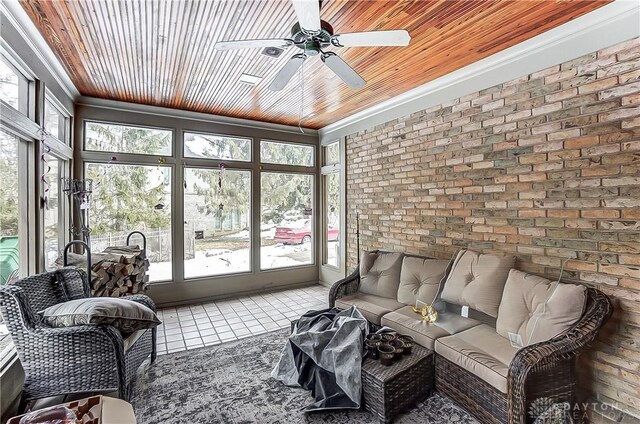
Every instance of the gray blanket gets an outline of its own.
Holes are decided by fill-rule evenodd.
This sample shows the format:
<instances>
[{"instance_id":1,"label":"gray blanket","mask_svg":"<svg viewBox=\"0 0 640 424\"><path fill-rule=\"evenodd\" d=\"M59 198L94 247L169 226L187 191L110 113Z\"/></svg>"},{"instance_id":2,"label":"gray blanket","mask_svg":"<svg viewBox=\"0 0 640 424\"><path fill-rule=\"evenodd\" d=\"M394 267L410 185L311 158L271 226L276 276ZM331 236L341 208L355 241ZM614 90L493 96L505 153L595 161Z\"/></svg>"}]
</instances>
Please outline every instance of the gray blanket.
<instances>
[{"instance_id":1,"label":"gray blanket","mask_svg":"<svg viewBox=\"0 0 640 424\"><path fill-rule=\"evenodd\" d=\"M302 409L309 411L332 409L359 409L361 400L361 368L364 339L368 332L368 323L356 307L341 311L334 309L308 312L301 317L283 350L280 359L271 374L274 378L289 386L302 387L311 391L316 401Z\"/></svg>"}]
</instances>

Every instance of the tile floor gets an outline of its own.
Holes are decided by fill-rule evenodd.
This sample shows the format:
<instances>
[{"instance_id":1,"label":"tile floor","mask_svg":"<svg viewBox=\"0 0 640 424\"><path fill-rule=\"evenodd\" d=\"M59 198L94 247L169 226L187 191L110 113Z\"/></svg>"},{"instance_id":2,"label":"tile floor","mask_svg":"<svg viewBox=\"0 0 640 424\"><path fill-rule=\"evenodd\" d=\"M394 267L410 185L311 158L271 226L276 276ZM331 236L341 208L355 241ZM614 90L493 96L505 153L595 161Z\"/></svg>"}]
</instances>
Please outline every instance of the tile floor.
<instances>
[{"instance_id":1,"label":"tile floor","mask_svg":"<svg viewBox=\"0 0 640 424\"><path fill-rule=\"evenodd\" d=\"M308 310L328 308L328 287L317 285L309 287L272 292L264 294L240 297L193 305L160 309L158 315L162 323L158 328L157 348L159 355L218 344L284 328L289 328L291 322Z\"/></svg>"}]
</instances>

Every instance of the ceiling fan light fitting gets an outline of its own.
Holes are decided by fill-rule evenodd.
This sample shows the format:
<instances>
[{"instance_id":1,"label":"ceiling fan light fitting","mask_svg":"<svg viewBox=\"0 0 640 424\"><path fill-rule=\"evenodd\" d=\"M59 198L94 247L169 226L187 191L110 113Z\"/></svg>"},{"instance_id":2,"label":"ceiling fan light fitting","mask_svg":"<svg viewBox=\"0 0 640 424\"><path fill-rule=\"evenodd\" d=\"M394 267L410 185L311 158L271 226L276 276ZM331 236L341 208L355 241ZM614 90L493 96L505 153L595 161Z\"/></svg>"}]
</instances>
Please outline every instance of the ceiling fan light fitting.
<instances>
[{"instance_id":1,"label":"ceiling fan light fitting","mask_svg":"<svg viewBox=\"0 0 640 424\"><path fill-rule=\"evenodd\" d=\"M285 50L278 47L265 47L261 53L266 56L276 58L280 57L284 51Z\"/></svg>"}]
</instances>

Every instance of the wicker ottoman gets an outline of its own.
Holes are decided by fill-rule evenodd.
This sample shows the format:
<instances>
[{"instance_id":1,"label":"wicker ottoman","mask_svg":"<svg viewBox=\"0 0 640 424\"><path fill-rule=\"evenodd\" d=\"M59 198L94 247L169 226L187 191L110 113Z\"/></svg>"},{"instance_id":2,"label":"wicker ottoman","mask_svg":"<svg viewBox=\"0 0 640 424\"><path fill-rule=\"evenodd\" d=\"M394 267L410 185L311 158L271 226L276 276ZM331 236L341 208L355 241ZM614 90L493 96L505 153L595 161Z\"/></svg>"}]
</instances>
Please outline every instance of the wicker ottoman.
<instances>
[{"instance_id":1,"label":"wicker ottoman","mask_svg":"<svg viewBox=\"0 0 640 424\"><path fill-rule=\"evenodd\" d=\"M406 411L413 405L429 396L433 387L434 368L433 364L434 358L433 352L414 343L413 352L390 366L381 365L379 360L365 359L362 365L362 384L364 405L365 409L377 416L381 423L390 423L396 415Z\"/></svg>"}]
</instances>

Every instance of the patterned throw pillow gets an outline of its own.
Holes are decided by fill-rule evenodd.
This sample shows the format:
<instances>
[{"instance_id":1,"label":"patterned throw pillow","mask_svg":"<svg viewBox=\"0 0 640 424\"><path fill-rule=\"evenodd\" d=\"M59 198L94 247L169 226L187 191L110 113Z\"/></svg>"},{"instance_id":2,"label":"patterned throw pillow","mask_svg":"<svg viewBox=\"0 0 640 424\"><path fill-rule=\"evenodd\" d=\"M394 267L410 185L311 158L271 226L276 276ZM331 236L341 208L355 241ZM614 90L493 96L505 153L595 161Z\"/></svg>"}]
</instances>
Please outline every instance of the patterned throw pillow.
<instances>
[{"instance_id":1,"label":"patterned throw pillow","mask_svg":"<svg viewBox=\"0 0 640 424\"><path fill-rule=\"evenodd\" d=\"M147 307L136 302L120 298L97 297L72 300L56 304L39 312L45 323L53 327L66 327L82 325L110 325L115 327L123 334L129 334L138 330L156 327L161 322L153 311Z\"/></svg>"}]
</instances>

